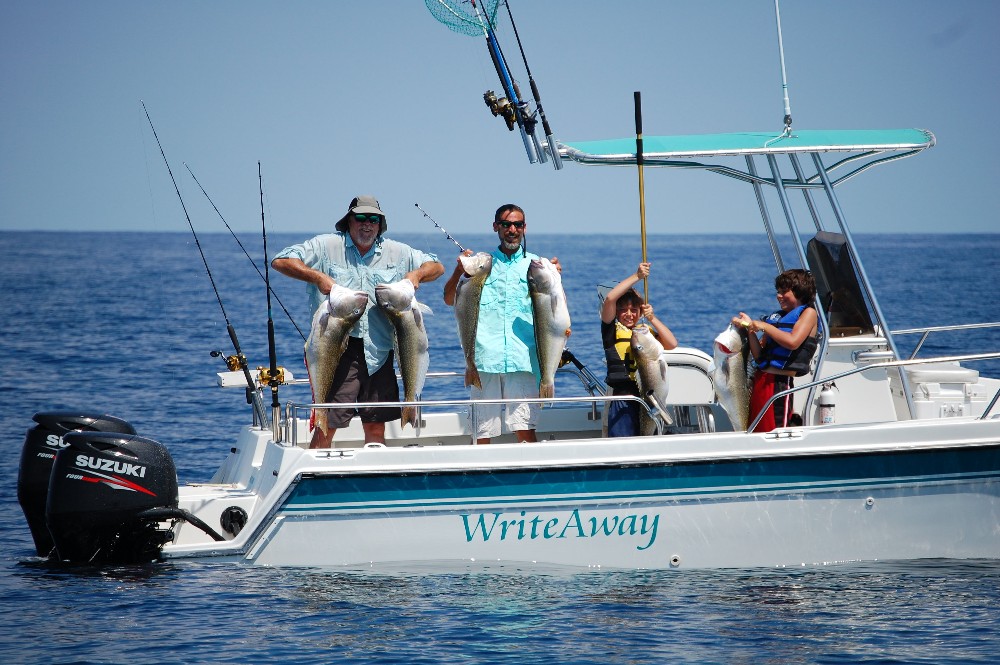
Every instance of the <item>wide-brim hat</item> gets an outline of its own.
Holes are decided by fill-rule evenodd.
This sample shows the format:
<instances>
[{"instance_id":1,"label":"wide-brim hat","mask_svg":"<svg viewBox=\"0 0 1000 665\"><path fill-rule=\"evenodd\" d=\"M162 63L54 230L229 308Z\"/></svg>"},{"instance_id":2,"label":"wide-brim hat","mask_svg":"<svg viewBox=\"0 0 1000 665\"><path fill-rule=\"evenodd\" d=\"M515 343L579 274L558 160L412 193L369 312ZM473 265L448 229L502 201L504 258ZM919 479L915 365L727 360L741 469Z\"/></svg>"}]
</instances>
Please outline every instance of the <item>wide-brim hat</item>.
<instances>
[{"instance_id":1,"label":"wide-brim hat","mask_svg":"<svg viewBox=\"0 0 1000 665\"><path fill-rule=\"evenodd\" d=\"M348 232L350 217L355 214L379 214L382 218L380 225L379 235L384 234L387 228L386 215L379 207L379 203L374 196L366 195L361 195L352 199L347 212L335 225L336 230L342 232Z\"/></svg>"}]
</instances>

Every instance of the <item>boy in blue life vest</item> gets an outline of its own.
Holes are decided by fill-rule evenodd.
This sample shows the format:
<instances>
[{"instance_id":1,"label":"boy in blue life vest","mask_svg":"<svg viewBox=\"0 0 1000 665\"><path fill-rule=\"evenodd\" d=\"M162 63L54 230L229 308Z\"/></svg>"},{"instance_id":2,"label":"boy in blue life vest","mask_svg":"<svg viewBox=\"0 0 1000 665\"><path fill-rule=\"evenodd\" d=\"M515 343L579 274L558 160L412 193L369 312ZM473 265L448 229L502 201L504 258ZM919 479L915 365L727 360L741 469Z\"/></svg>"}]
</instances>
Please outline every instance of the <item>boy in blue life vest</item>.
<instances>
[{"instance_id":1,"label":"boy in blue life vest","mask_svg":"<svg viewBox=\"0 0 1000 665\"><path fill-rule=\"evenodd\" d=\"M754 321L744 311L732 319L733 325L742 325L752 334L748 335L750 351L757 365L752 384L750 399L750 417L754 418L773 395L794 386L792 377L805 375L809 372L811 360L817 348L818 316L812 304L816 294L815 280L807 270L793 269L780 273L775 280L776 296L780 310ZM760 420L754 432L767 432L779 427L790 426L793 414L792 394L776 401Z\"/></svg>"},{"instance_id":2,"label":"boy in blue life vest","mask_svg":"<svg viewBox=\"0 0 1000 665\"><path fill-rule=\"evenodd\" d=\"M651 264L644 262L639 264L637 270L619 283L607 293L601 308L601 334L608 370L606 382L614 395L641 395L635 378L636 364L631 352L630 344L633 328L644 317L666 351L677 347L677 340L666 324L655 315L653 307L644 301L632 285L649 277ZM640 435L640 403L629 400L607 402L607 437L636 436Z\"/></svg>"}]
</instances>

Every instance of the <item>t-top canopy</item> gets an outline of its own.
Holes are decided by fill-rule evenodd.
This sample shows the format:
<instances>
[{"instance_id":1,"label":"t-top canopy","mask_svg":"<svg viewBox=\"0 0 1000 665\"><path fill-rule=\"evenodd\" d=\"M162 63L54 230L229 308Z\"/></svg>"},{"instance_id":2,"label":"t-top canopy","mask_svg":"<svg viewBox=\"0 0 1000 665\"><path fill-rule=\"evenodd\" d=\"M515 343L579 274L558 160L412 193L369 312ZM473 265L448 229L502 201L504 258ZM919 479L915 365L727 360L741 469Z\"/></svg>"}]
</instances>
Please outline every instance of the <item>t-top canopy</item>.
<instances>
[{"instance_id":1,"label":"t-top canopy","mask_svg":"<svg viewBox=\"0 0 1000 665\"><path fill-rule=\"evenodd\" d=\"M921 129L888 129L884 130L793 130L788 137L775 132L754 132L675 136L655 136L643 137L643 161L651 165L672 160L710 157L825 152L860 152L919 151L935 145L935 137L930 131ZM636 142L635 138L558 143L561 156L583 163L600 164L636 164Z\"/></svg>"}]
</instances>

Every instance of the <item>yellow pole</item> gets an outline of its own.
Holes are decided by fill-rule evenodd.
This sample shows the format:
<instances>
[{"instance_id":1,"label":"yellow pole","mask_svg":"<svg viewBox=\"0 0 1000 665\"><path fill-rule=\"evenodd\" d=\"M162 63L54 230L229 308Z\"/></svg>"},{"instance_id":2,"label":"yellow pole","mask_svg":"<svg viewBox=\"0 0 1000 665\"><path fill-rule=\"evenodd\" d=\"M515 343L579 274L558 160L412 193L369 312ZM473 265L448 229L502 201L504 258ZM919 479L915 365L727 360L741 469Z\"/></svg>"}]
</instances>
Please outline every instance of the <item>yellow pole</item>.
<instances>
[{"instance_id":1,"label":"yellow pole","mask_svg":"<svg viewBox=\"0 0 1000 665\"><path fill-rule=\"evenodd\" d=\"M642 263L647 261L646 234L644 191L643 156L643 145L641 111L641 97L639 91L634 91L634 97L636 140L636 161L638 169L641 236ZM648 277L644 280L644 298L647 304L649 302L648 291Z\"/></svg>"}]
</instances>

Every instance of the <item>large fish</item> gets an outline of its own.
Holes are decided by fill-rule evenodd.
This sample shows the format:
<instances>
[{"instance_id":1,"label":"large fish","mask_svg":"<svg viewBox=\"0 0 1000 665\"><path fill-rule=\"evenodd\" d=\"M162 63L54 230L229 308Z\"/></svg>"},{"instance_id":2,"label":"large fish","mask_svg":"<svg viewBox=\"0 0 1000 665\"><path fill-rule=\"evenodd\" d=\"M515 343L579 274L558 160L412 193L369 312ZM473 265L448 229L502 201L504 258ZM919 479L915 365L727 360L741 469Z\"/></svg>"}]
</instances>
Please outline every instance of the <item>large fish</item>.
<instances>
[{"instance_id":1,"label":"large fish","mask_svg":"<svg viewBox=\"0 0 1000 665\"><path fill-rule=\"evenodd\" d=\"M368 293L357 291L335 284L326 299L321 304L314 315L309 336L305 344L305 353L314 402L326 402L339 361L347 346L350 330L364 313L369 301ZM315 409L314 414L314 424L321 429L325 436L328 431L328 409Z\"/></svg>"},{"instance_id":2,"label":"large fish","mask_svg":"<svg viewBox=\"0 0 1000 665\"><path fill-rule=\"evenodd\" d=\"M473 385L481 389L481 384L478 370L475 364L475 343L478 326L480 303L483 287L492 269L492 255L481 252L471 256L461 256L460 260L465 274L460 279L456 288L454 308L460 342L463 349L466 363L465 386Z\"/></svg>"},{"instance_id":3,"label":"large fish","mask_svg":"<svg viewBox=\"0 0 1000 665\"><path fill-rule=\"evenodd\" d=\"M561 276L556 267L545 258L531 260L527 274L534 321L534 333L541 377L539 392L540 398L554 397L554 376L559 366L566 343L570 333L570 319L566 297L561 282Z\"/></svg>"},{"instance_id":4,"label":"large fish","mask_svg":"<svg viewBox=\"0 0 1000 665\"><path fill-rule=\"evenodd\" d=\"M637 325L632 330L630 342L631 353L636 365L636 376L641 395L663 418L667 424L672 423L672 419L665 409L666 400L669 387L666 360L663 356L664 348L646 325ZM642 434L652 434L655 430L655 424L649 421L648 414L644 413L640 429Z\"/></svg>"},{"instance_id":5,"label":"large fish","mask_svg":"<svg viewBox=\"0 0 1000 665\"><path fill-rule=\"evenodd\" d=\"M747 361L749 354L749 345L741 332L731 325L717 336L713 344L713 364L712 377L718 402L727 412L734 429L745 431L749 423L749 386L747 374Z\"/></svg>"},{"instance_id":6,"label":"large fish","mask_svg":"<svg viewBox=\"0 0 1000 665\"><path fill-rule=\"evenodd\" d=\"M424 313L430 313L430 308L416 300L414 284L408 279L403 279L389 284L379 284L375 286L376 302L389 319L395 331L395 349L403 384L405 401L415 401L419 399L424 385L429 364L428 339L423 320ZM417 426L417 409L413 406L402 407L402 424Z\"/></svg>"}]
</instances>

